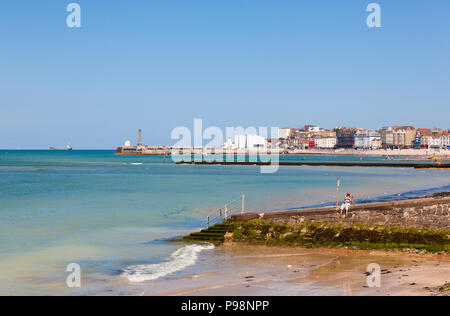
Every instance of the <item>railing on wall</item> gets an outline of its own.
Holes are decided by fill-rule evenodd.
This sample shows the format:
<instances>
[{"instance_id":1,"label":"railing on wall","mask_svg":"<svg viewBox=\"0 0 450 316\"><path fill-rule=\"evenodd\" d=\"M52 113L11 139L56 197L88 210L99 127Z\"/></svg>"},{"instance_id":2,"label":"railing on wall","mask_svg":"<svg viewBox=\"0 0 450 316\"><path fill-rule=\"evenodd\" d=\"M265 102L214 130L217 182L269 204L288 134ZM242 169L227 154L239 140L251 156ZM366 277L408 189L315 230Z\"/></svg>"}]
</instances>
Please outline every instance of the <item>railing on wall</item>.
<instances>
[{"instance_id":1,"label":"railing on wall","mask_svg":"<svg viewBox=\"0 0 450 316\"><path fill-rule=\"evenodd\" d=\"M208 228L212 225L225 220L236 214L243 214L245 211L245 195L242 195L241 197L226 204L222 207L214 211L211 215L207 216L206 221L206 227Z\"/></svg>"}]
</instances>

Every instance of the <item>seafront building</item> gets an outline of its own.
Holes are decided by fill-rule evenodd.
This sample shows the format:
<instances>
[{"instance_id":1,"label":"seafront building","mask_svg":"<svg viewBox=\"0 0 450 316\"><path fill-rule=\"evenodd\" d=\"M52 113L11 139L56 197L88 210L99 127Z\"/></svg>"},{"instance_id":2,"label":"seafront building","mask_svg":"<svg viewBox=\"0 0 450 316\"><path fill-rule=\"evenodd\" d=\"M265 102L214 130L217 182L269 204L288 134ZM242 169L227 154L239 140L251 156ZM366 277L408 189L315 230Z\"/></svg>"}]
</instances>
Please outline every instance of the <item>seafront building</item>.
<instances>
[{"instance_id":1,"label":"seafront building","mask_svg":"<svg viewBox=\"0 0 450 316\"><path fill-rule=\"evenodd\" d=\"M305 130L310 133L317 133L324 130L319 127L320 126L314 125L305 125L304 127L304 131Z\"/></svg>"},{"instance_id":2,"label":"seafront building","mask_svg":"<svg viewBox=\"0 0 450 316\"><path fill-rule=\"evenodd\" d=\"M382 144L381 137L380 133L379 133L375 131L357 131L355 134L355 139L354 148L361 149L377 149L381 148Z\"/></svg>"},{"instance_id":3,"label":"seafront building","mask_svg":"<svg viewBox=\"0 0 450 316\"><path fill-rule=\"evenodd\" d=\"M280 139L281 148L292 149L299 149L306 150L304 149L327 148L335 148L329 144L335 143L335 133L327 130L323 129L316 125L306 125L301 128L293 128L289 129L289 136L284 139Z\"/></svg>"},{"instance_id":4,"label":"seafront building","mask_svg":"<svg viewBox=\"0 0 450 316\"><path fill-rule=\"evenodd\" d=\"M225 149L231 149L238 150L245 149L266 148L267 146L267 141L265 137L257 135L250 134L242 135L244 134L239 134L234 136L234 141L230 138L223 144L222 148Z\"/></svg>"},{"instance_id":5,"label":"seafront building","mask_svg":"<svg viewBox=\"0 0 450 316\"><path fill-rule=\"evenodd\" d=\"M278 138L281 139L288 139L290 135L291 131L291 128L280 128L278 132Z\"/></svg>"},{"instance_id":6,"label":"seafront building","mask_svg":"<svg viewBox=\"0 0 450 316\"><path fill-rule=\"evenodd\" d=\"M344 128L346 129L341 129L337 131L336 136L337 134L337 147L340 148L354 148L355 142L355 138L356 130L354 129L350 129Z\"/></svg>"},{"instance_id":7,"label":"seafront building","mask_svg":"<svg viewBox=\"0 0 450 316\"><path fill-rule=\"evenodd\" d=\"M421 134L421 147L424 148L450 148L450 132L435 128L431 130L422 128L417 131Z\"/></svg>"},{"instance_id":8,"label":"seafront building","mask_svg":"<svg viewBox=\"0 0 450 316\"><path fill-rule=\"evenodd\" d=\"M416 134L415 138L414 147L416 149L421 149L422 147L422 135L420 131L417 131Z\"/></svg>"},{"instance_id":9,"label":"seafront building","mask_svg":"<svg viewBox=\"0 0 450 316\"><path fill-rule=\"evenodd\" d=\"M393 148L394 144L394 132L393 127L383 127L380 131L382 143L382 147L385 148Z\"/></svg>"},{"instance_id":10,"label":"seafront building","mask_svg":"<svg viewBox=\"0 0 450 316\"><path fill-rule=\"evenodd\" d=\"M441 148L442 146L442 142L440 137L436 137L432 135L423 135L422 138L422 145L426 148Z\"/></svg>"},{"instance_id":11,"label":"seafront building","mask_svg":"<svg viewBox=\"0 0 450 316\"><path fill-rule=\"evenodd\" d=\"M414 127L410 126L395 126L394 129L394 146L401 147L412 147L415 141L416 130Z\"/></svg>"},{"instance_id":12,"label":"seafront building","mask_svg":"<svg viewBox=\"0 0 450 316\"><path fill-rule=\"evenodd\" d=\"M443 132L442 139L441 137L442 141L442 147L446 148L450 148L450 132L446 131L448 132Z\"/></svg>"},{"instance_id":13,"label":"seafront building","mask_svg":"<svg viewBox=\"0 0 450 316\"><path fill-rule=\"evenodd\" d=\"M337 141L336 137L330 136L326 137L328 136L321 137L323 136L319 136L315 138L315 148L322 149L333 149L336 147Z\"/></svg>"},{"instance_id":14,"label":"seafront building","mask_svg":"<svg viewBox=\"0 0 450 316\"><path fill-rule=\"evenodd\" d=\"M383 127L380 132L382 141L383 148L410 148L414 146L417 140L416 137L417 132L415 128L411 126L390 126L386 127Z\"/></svg>"}]
</instances>

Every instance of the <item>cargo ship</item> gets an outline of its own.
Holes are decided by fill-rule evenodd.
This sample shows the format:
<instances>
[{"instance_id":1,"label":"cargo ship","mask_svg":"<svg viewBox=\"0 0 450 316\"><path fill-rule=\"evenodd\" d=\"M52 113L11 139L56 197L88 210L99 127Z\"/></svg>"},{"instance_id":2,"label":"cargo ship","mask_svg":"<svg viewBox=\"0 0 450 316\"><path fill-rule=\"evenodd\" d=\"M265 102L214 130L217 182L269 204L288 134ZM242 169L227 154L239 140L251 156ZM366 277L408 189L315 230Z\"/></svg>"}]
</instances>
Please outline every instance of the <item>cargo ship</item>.
<instances>
[{"instance_id":1,"label":"cargo ship","mask_svg":"<svg viewBox=\"0 0 450 316\"><path fill-rule=\"evenodd\" d=\"M55 151L71 151L74 149L69 145L65 146L67 147L51 147L48 149Z\"/></svg>"}]
</instances>

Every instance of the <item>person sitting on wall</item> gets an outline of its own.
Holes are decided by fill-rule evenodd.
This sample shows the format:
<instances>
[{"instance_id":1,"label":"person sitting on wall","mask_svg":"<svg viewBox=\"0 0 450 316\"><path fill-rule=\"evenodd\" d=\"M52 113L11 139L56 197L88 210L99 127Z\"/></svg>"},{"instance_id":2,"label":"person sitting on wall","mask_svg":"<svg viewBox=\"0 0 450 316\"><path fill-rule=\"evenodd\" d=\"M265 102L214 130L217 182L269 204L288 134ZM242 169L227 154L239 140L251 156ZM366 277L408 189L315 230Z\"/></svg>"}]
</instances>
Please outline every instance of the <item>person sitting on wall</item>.
<instances>
[{"instance_id":1,"label":"person sitting on wall","mask_svg":"<svg viewBox=\"0 0 450 316\"><path fill-rule=\"evenodd\" d=\"M348 212L351 206L356 206L355 202L354 201L353 197L350 192L347 192L345 197L344 202L341 207L340 212L341 215L343 215L343 212L345 208L345 213L344 217L346 217L348 216Z\"/></svg>"}]
</instances>

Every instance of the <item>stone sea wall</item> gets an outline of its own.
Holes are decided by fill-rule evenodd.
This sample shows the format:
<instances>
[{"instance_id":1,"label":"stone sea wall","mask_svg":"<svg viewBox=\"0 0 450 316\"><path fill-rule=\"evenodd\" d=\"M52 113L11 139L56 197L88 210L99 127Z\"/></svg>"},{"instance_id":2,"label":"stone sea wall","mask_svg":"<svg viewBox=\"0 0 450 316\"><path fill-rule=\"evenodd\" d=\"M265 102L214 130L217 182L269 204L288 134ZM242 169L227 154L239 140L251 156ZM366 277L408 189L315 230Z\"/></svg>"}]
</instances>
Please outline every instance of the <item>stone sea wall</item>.
<instances>
[{"instance_id":1,"label":"stone sea wall","mask_svg":"<svg viewBox=\"0 0 450 316\"><path fill-rule=\"evenodd\" d=\"M450 193L446 192L429 197L387 202L360 204L352 209L347 218L343 218L334 207L324 207L283 211L239 214L226 221L185 237L184 241L205 241L217 243L240 242L253 243L269 245L280 245L299 246L308 248L321 247L343 247L349 249L402 249L406 251L439 253L447 256L450 252Z\"/></svg>"},{"instance_id":2,"label":"stone sea wall","mask_svg":"<svg viewBox=\"0 0 450 316\"><path fill-rule=\"evenodd\" d=\"M375 203L361 204L351 210L348 217L344 219L334 207L328 207L261 213L255 213L238 215L233 217L231 221L245 221L257 219L268 221L272 223L281 225L286 224L292 227L302 224L308 224L318 222L323 222L347 226L357 224L388 227L393 226L415 228L426 228L442 230L450 229L450 197L446 194L441 194L431 197L406 200L402 201Z\"/></svg>"},{"instance_id":3,"label":"stone sea wall","mask_svg":"<svg viewBox=\"0 0 450 316\"><path fill-rule=\"evenodd\" d=\"M406 207L394 207L389 210L367 210L361 209L350 213L349 218L343 219L338 212L331 214L320 214L303 216L299 215L286 218L274 218L272 223L287 224L291 226L295 226L301 223L326 222L333 223L338 223L344 226L358 223L372 226L377 225L386 227L393 226L400 226L417 228L448 229L450 226L450 204L447 203L428 206Z\"/></svg>"}]
</instances>

